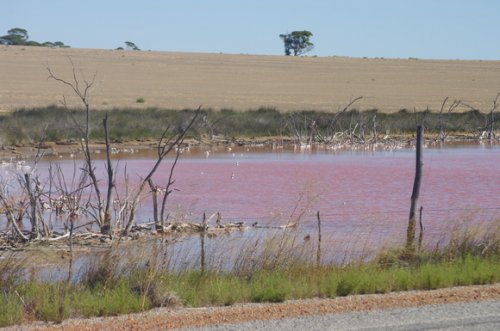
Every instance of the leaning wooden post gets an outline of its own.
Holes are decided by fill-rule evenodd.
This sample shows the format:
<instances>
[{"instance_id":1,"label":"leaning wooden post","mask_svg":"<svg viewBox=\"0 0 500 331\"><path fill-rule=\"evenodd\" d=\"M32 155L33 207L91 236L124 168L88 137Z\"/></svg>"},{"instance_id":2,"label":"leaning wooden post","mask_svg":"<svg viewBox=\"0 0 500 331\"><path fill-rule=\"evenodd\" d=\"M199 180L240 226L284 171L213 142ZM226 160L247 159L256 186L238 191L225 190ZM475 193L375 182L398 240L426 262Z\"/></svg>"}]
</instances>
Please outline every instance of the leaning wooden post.
<instances>
[{"instance_id":1,"label":"leaning wooden post","mask_svg":"<svg viewBox=\"0 0 500 331\"><path fill-rule=\"evenodd\" d=\"M320 213L318 210L317 214L318 232L318 238L317 253L317 257L316 263L318 267L320 266L321 262L321 242L322 238L321 233L321 224Z\"/></svg>"},{"instance_id":2,"label":"leaning wooden post","mask_svg":"<svg viewBox=\"0 0 500 331\"><path fill-rule=\"evenodd\" d=\"M411 204L409 216L409 221L407 231L406 252L409 254L413 254L415 250L415 239L416 227L415 210L417 205L421 183L423 161L422 163L423 132L423 128L421 125L417 125L416 148L416 169L412 193L411 198Z\"/></svg>"},{"instance_id":3,"label":"leaning wooden post","mask_svg":"<svg viewBox=\"0 0 500 331\"><path fill-rule=\"evenodd\" d=\"M200 243L201 249L200 256L201 268L201 272L204 273L205 271L205 237L207 225L206 222L206 214L204 213L203 212L202 230L201 228L200 239Z\"/></svg>"}]
</instances>

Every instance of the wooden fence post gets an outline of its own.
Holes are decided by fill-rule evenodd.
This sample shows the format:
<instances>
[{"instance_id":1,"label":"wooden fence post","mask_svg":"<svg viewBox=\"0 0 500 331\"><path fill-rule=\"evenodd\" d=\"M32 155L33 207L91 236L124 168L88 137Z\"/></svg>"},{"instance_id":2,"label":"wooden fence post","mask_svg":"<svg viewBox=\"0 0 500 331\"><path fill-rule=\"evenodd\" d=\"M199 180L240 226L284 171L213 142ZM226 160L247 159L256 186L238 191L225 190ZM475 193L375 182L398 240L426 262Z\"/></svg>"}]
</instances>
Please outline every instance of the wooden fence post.
<instances>
[{"instance_id":1,"label":"wooden fence post","mask_svg":"<svg viewBox=\"0 0 500 331\"><path fill-rule=\"evenodd\" d=\"M204 273L205 271L206 266L205 263L205 244L206 224L206 215L204 212L203 214L202 229L200 235L200 241L201 250L200 254L201 272Z\"/></svg>"},{"instance_id":2,"label":"wooden fence post","mask_svg":"<svg viewBox=\"0 0 500 331\"><path fill-rule=\"evenodd\" d=\"M415 212L418 200L421 183L422 171L423 164L422 159L423 137L423 127L418 124L416 134L416 168L413 189L411 197L411 204L409 216L409 221L407 231L406 250L407 254L413 254L415 251L415 243L416 223Z\"/></svg>"},{"instance_id":3,"label":"wooden fence post","mask_svg":"<svg viewBox=\"0 0 500 331\"><path fill-rule=\"evenodd\" d=\"M318 232L318 238L317 253L316 262L318 267L320 266L321 262L321 242L322 238L321 231L321 224L320 213L318 210L317 214Z\"/></svg>"}]
</instances>

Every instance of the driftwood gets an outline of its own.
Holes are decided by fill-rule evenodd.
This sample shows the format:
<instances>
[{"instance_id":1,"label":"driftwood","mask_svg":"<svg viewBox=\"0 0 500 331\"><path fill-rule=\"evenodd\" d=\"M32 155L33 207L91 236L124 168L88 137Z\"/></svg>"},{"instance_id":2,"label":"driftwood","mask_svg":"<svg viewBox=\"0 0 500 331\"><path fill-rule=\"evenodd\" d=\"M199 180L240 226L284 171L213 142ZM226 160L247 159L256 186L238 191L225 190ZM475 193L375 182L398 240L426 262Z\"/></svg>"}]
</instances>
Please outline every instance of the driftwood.
<instances>
[{"instance_id":1,"label":"driftwood","mask_svg":"<svg viewBox=\"0 0 500 331\"><path fill-rule=\"evenodd\" d=\"M249 229L275 229L279 230L292 229L297 227L297 223L288 223L284 225L276 226L261 226L256 222L248 226L243 222L230 222L225 224L221 224L220 213L217 213L218 217L214 225L210 225L207 223L211 218L200 223L190 222L172 222L159 228L152 222L132 226L128 234L124 235L119 229L115 229L111 236L100 232L94 232L87 230L80 232L73 232L78 228L82 229L81 225L70 230L63 232L52 231L49 237L45 236L35 239L29 240L30 231L23 231L19 229L14 236L11 231L0 232L0 251L5 250L15 251L26 249L27 245L39 243L41 244L46 243L51 246L56 245L55 247L64 247L76 245L82 245L86 246L90 244L110 244L117 240L135 240L141 238L146 238L147 236L156 237L164 235L190 235L199 234L205 237L211 238L236 231L241 231ZM18 241L19 237L28 239L25 241Z\"/></svg>"}]
</instances>

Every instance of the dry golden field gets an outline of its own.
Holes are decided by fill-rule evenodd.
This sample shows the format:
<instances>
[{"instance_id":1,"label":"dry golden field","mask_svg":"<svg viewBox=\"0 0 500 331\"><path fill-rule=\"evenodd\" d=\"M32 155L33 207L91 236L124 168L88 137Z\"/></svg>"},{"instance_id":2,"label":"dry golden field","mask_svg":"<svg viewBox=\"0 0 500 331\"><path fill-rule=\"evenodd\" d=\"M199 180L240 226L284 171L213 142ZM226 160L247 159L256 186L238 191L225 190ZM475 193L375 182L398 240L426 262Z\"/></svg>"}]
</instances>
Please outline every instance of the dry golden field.
<instances>
[{"instance_id":1,"label":"dry golden field","mask_svg":"<svg viewBox=\"0 0 500 331\"><path fill-rule=\"evenodd\" d=\"M194 108L201 105L215 109L230 108L237 110L255 109L261 107L274 107L281 111L300 110L312 110L335 111L357 96L363 96L363 100L356 105L358 109L376 108L385 112L393 112L403 108L423 110L428 107L437 111L445 97L460 99L474 107L487 111L500 87L500 61L450 61L387 59L370 59L335 57L299 57L156 52L142 52L84 49L57 49L19 46L0 46L0 109L9 111L21 108L41 107L56 104L65 96L70 106L78 105L67 87L48 79L47 66L63 79L71 79L71 58L77 70L90 80L95 74L97 83L92 92L92 104L95 109L108 109L116 107L157 107L177 109ZM143 97L146 103L136 103L137 99Z\"/></svg>"}]
</instances>

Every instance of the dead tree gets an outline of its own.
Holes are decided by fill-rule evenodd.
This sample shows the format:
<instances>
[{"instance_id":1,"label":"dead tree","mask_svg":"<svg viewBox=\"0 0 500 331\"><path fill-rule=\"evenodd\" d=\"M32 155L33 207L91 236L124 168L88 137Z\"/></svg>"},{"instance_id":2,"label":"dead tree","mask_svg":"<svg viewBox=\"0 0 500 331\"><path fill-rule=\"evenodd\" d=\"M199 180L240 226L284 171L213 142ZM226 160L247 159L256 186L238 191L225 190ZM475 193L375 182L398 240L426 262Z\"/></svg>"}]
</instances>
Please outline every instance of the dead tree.
<instances>
[{"instance_id":1,"label":"dead tree","mask_svg":"<svg viewBox=\"0 0 500 331\"><path fill-rule=\"evenodd\" d=\"M39 226L38 200L36 194L32 188L31 183L31 173L24 173L25 187L28 194L29 200L30 208L31 238L29 239L40 239Z\"/></svg>"},{"instance_id":2,"label":"dead tree","mask_svg":"<svg viewBox=\"0 0 500 331\"><path fill-rule=\"evenodd\" d=\"M489 113L484 114L484 126L478 127L479 132L477 137L481 140L487 138L491 143L496 139L495 132L495 112L500 105L499 100L500 96L500 92L498 92L494 100L491 108ZM476 112L480 110L472 106L462 102L461 104L468 108L470 110Z\"/></svg>"},{"instance_id":3,"label":"dead tree","mask_svg":"<svg viewBox=\"0 0 500 331\"><path fill-rule=\"evenodd\" d=\"M41 199L42 191L42 186L37 176L33 177L40 155L40 153L37 153L34 167L26 166L24 164L16 164L17 172L17 185L14 179L14 187L12 196L8 193L8 188L12 183L6 182L0 183L0 204L7 219L8 226L12 226L14 238L18 238L22 241L38 240L43 236L48 237L50 231L43 220ZM22 223L25 216L29 219L31 228L29 232L29 236L22 232Z\"/></svg>"},{"instance_id":4,"label":"dead tree","mask_svg":"<svg viewBox=\"0 0 500 331\"><path fill-rule=\"evenodd\" d=\"M82 201L85 191L93 184L88 182L88 173L84 171L79 171L75 162L71 179L72 180L67 180L63 171L59 165L56 165L54 172L53 178L55 188L58 193L58 198L51 200L53 205L52 207L54 210L54 205L58 205L56 208L56 213L60 217L65 217L65 227L66 233L62 236L67 236L71 237L73 234L74 224L75 220L79 218L81 214L85 212L83 205L89 205L90 201L86 202ZM87 199L91 199L90 195ZM71 243L72 238L70 238Z\"/></svg>"},{"instance_id":5,"label":"dead tree","mask_svg":"<svg viewBox=\"0 0 500 331\"><path fill-rule=\"evenodd\" d=\"M377 144L378 140L377 126L376 119L376 114L375 114L372 119L373 123L373 130L372 128L373 136L373 143L376 144Z\"/></svg>"},{"instance_id":6,"label":"dead tree","mask_svg":"<svg viewBox=\"0 0 500 331\"><path fill-rule=\"evenodd\" d=\"M446 97L443 102L440 109L438 119L439 133L439 137L438 137L441 142L444 142L448 134L446 131L446 124L443 113L447 102L449 98L450 97ZM461 102L460 100L453 100L453 101L448 108L446 113L448 118L449 118L450 114L459 106L460 106Z\"/></svg>"},{"instance_id":7,"label":"dead tree","mask_svg":"<svg viewBox=\"0 0 500 331\"><path fill-rule=\"evenodd\" d=\"M172 192L173 191L172 186L173 185L175 181L173 178L173 174L179 158L181 152L181 148L177 148L176 155L173 163L171 167L170 166L170 171L168 181L167 183L162 201L160 216L160 225L162 229L164 228L166 220L165 214L166 210L166 205L167 199Z\"/></svg>"},{"instance_id":8,"label":"dead tree","mask_svg":"<svg viewBox=\"0 0 500 331\"><path fill-rule=\"evenodd\" d=\"M494 130L495 122L495 117L494 113L496 109L497 109L499 105L498 100L500 96L500 91L496 96L493 102L493 104L489 114L489 118L488 135L488 140L491 142L496 139Z\"/></svg>"},{"instance_id":9,"label":"dead tree","mask_svg":"<svg viewBox=\"0 0 500 331\"><path fill-rule=\"evenodd\" d=\"M423 127L418 124L416 132L416 168L414 181L412 193L411 198L411 203L409 217L409 221L407 231L406 250L409 255L413 254L415 250L415 246L416 222L416 208L419 196L420 189L421 183L423 162L422 161L423 135Z\"/></svg>"},{"instance_id":10,"label":"dead tree","mask_svg":"<svg viewBox=\"0 0 500 331\"><path fill-rule=\"evenodd\" d=\"M6 183L1 183L0 190L0 204L7 219L7 223L11 225L15 236L19 237L24 243L30 240L30 237L26 236L21 229L19 225L21 223L25 213L25 197L16 198L16 199L7 196L6 187Z\"/></svg>"},{"instance_id":11,"label":"dead tree","mask_svg":"<svg viewBox=\"0 0 500 331\"><path fill-rule=\"evenodd\" d=\"M318 134L318 135L320 142L328 143L332 143L335 139L336 135L336 130L338 122L339 117L348 110L351 109L349 108L364 97L360 96L358 97L353 99L342 109L337 112L333 117L328 124L324 134Z\"/></svg>"},{"instance_id":12,"label":"dead tree","mask_svg":"<svg viewBox=\"0 0 500 331\"><path fill-rule=\"evenodd\" d=\"M103 122L106 139L107 164L108 180L107 186L108 192L106 201L103 200L101 191L98 184L98 179L95 172L95 168L89 145L90 131L90 117L91 113L90 96L90 92L95 84L95 74L91 80L84 79L86 77L78 78L75 67L70 57L69 60L72 66L72 81L63 79L55 75L49 67L46 68L49 74L49 79L52 79L69 87L81 102L84 107L85 116L85 120L83 124L78 122L73 116L72 119L81 136L81 148L84 154L85 164L85 170L90 178L97 202L96 208L98 212L94 215L99 226L102 234L111 235L111 194L113 187L113 173L110 161L110 149L109 140L107 137L107 115ZM65 99L63 99L62 105L68 110L68 107Z\"/></svg>"},{"instance_id":13,"label":"dead tree","mask_svg":"<svg viewBox=\"0 0 500 331\"><path fill-rule=\"evenodd\" d=\"M194 123L200 113L201 105L186 127L182 128L175 134L169 137L167 137L170 128L167 128L163 133L157 145L157 159L149 173L142 179L138 189L130 206L130 211L127 223L124 228L123 233L124 235L128 234L135 221L136 211L138 205L141 199L143 190L151 179L166 156L175 148L180 148L185 138L187 133Z\"/></svg>"},{"instance_id":14,"label":"dead tree","mask_svg":"<svg viewBox=\"0 0 500 331\"><path fill-rule=\"evenodd\" d=\"M292 113L287 117L286 122L286 128L287 126L290 133L294 138L296 142L303 146L307 144L311 145L314 140L314 136L316 129L316 123L314 119L310 118L305 114L297 113Z\"/></svg>"},{"instance_id":15,"label":"dead tree","mask_svg":"<svg viewBox=\"0 0 500 331\"><path fill-rule=\"evenodd\" d=\"M113 207L115 218L115 224L114 224L117 229L121 228L126 222L128 220L130 208L131 191L130 178L127 171L127 167L125 164L123 178L125 192L124 192L123 196L119 191L115 189L115 198L113 201Z\"/></svg>"},{"instance_id":16,"label":"dead tree","mask_svg":"<svg viewBox=\"0 0 500 331\"><path fill-rule=\"evenodd\" d=\"M107 194L106 200L104 208L104 218L102 221L101 233L111 235L112 231L112 215L111 211L113 195L113 190L115 186L115 182L113 174L114 173L113 168L111 161L111 148L109 140L108 127L108 113L103 120L103 126L105 137L106 155L106 159L107 183L108 183Z\"/></svg>"}]
</instances>

